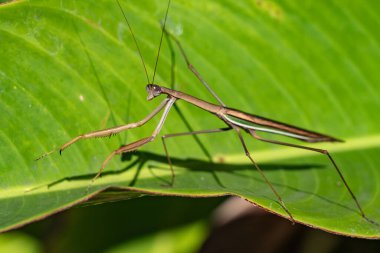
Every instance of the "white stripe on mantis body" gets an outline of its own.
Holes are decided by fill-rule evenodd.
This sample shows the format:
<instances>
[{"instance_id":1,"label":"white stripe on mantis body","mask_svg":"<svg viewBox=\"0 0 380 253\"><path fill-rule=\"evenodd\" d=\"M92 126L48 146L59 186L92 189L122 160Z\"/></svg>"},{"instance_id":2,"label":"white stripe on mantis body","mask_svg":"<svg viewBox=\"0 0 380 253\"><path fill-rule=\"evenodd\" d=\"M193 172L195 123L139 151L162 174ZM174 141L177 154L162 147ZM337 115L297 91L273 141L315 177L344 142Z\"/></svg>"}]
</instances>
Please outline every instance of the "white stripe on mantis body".
<instances>
[{"instance_id":1,"label":"white stripe on mantis body","mask_svg":"<svg viewBox=\"0 0 380 253\"><path fill-rule=\"evenodd\" d=\"M289 137L301 139L306 140L310 140L313 139L305 136L304 136L283 131L272 128L260 126L258 126L255 124L248 121L242 120L232 116L227 115L223 115L223 118L227 120L228 122L246 129L250 129L269 133L277 134Z\"/></svg>"}]
</instances>

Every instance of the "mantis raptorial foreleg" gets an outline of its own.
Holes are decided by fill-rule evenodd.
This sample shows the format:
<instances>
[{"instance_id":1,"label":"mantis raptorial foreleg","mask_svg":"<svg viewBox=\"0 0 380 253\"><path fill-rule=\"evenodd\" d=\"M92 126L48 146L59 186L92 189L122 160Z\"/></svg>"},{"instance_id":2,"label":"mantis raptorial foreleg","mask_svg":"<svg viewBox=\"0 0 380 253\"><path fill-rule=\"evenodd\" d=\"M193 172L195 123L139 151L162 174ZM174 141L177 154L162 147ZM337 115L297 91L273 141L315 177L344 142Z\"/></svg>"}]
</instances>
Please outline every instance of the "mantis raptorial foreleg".
<instances>
[{"instance_id":1,"label":"mantis raptorial foreleg","mask_svg":"<svg viewBox=\"0 0 380 253\"><path fill-rule=\"evenodd\" d=\"M146 117L140 121L137 122L124 125L106 129L91 132L80 135L74 138L62 145L59 149L59 153L61 154L63 150L64 150L76 142L82 139L86 139L100 137L105 137L120 133L121 132L130 129L142 126L152 118L167 104L170 99L168 98L167 98ZM35 159L35 160L39 160L56 151L57 150L53 150L46 153L42 155Z\"/></svg>"},{"instance_id":2,"label":"mantis raptorial foreleg","mask_svg":"<svg viewBox=\"0 0 380 253\"><path fill-rule=\"evenodd\" d=\"M152 141L153 141L160 131L173 104L176 100L176 98L172 97L171 98L167 98L164 103L163 103L157 108L161 107L162 104L166 105L165 109L157 126L152 135L146 138L141 139L129 144L125 145L114 151L106 158L102 164L101 168L97 174L93 179L93 181L97 179L101 174L107 164L115 155L128 152L133 151L146 144ZM153 111L148 117L154 113ZM157 114L157 112L153 115Z\"/></svg>"}]
</instances>

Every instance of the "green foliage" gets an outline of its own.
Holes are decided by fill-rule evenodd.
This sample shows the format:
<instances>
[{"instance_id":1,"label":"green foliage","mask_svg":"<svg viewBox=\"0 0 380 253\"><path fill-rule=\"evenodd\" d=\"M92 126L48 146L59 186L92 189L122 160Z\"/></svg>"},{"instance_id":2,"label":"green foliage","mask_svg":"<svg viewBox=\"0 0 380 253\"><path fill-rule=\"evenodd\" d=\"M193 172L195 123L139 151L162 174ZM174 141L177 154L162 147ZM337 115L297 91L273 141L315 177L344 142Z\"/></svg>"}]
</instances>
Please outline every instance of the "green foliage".
<instances>
[{"instance_id":1,"label":"green foliage","mask_svg":"<svg viewBox=\"0 0 380 253\"><path fill-rule=\"evenodd\" d=\"M131 198L147 194L193 196L237 195L280 215L286 216L270 189L246 158L235 133L200 135L198 143L192 136L168 140L168 146L175 166L176 178L174 187L165 187L171 176L159 138L131 156L112 159L102 177L92 184L91 180L108 154L125 143L149 136L159 119L154 119L144 127L110 138L83 141L72 146L60 156L55 153L35 163L35 158L82 133L142 119L159 103L160 98L147 103L145 91L146 78L126 24L115 1L21 1L0 5L0 108L2 127L0 134L0 201L2 208L0 215L0 230L8 230L72 206L112 187L120 191L99 195L97 201ZM169 13L168 27L182 43L192 63L228 106L336 136L347 141L341 144L320 144L312 146L329 149L367 214L372 220L380 222L379 172L377 163L379 159L379 74L378 70L379 48L378 20L374 1L355 1L348 4L342 1L304 1L299 3L289 0L271 1L196 1L174 0ZM260 143L245 136L253 155L277 190L298 222L336 233L359 237L380 238L380 227L361 218L355 205L329 162L322 155ZM160 35L160 24L167 6L161 1L127 1L123 5L139 42L151 77ZM215 101L187 69L177 49L172 55L165 40L155 83L170 86L172 56L175 56L175 88L206 100ZM178 108L194 131L224 126L215 117L179 100ZM173 133L190 130L173 109L161 133ZM207 154L211 154L213 162L209 161Z\"/></svg>"}]
</instances>

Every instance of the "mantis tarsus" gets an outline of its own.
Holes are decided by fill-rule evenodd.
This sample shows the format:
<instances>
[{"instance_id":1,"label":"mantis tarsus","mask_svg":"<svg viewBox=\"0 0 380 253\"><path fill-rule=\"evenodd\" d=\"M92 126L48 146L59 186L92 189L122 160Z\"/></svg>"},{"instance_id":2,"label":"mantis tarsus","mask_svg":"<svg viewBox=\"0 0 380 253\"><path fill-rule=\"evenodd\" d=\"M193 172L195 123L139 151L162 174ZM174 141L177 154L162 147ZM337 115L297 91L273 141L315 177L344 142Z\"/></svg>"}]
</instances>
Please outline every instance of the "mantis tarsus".
<instances>
[{"instance_id":1,"label":"mantis tarsus","mask_svg":"<svg viewBox=\"0 0 380 253\"><path fill-rule=\"evenodd\" d=\"M164 149L171 171L171 181L170 186L174 184L175 175L165 140L176 136L191 135L229 131L235 131L242 145L244 152L254 166L270 187L278 199L279 203L288 215L290 220L294 223L294 218L288 209L277 191L251 156L241 132L244 131L257 140L274 144L308 150L320 153L326 156L334 167L359 210L362 217L368 219L337 165L327 150L315 148L263 138L257 132L264 132L281 135L307 142L340 142L340 140L330 136L283 123L227 107L190 62L179 40L165 29L166 22L171 0L169 0L166 11L159 44L152 81L149 78L142 54L129 22L118 0L116 0L128 26L141 60L148 82L146 88L148 95L147 99L151 100L163 94L167 96L160 105L142 120L137 122L84 134L78 136L63 145L59 149L60 153L74 143L81 139L110 136L126 130L142 126L156 115L163 110L163 113L159 122L152 135L123 146L111 153L104 161L99 171L93 180L98 178L112 157L119 154L132 151L154 140L159 133L173 104L178 100L183 100L213 114L225 123L227 126L223 128L180 133L164 135L162 138ZM176 43L189 69L218 101L219 105L213 104L179 91L154 84L154 80L160 53L162 43L162 39L165 34Z\"/></svg>"}]
</instances>

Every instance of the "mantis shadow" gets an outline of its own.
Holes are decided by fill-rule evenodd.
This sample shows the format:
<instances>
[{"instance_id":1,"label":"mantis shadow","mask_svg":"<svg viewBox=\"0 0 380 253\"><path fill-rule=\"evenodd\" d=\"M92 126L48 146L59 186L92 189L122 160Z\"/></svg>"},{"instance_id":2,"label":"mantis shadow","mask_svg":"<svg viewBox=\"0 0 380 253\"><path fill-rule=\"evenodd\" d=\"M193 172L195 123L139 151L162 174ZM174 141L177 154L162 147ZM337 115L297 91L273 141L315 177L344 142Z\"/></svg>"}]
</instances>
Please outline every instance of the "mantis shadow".
<instances>
[{"instance_id":1,"label":"mantis shadow","mask_svg":"<svg viewBox=\"0 0 380 253\"><path fill-rule=\"evenodd\" d=\"M219 172L224 172L229 173L243 177L246 177L246 175L238 172L240 171L244 171L252 168L252 164L248 163L237 164L217 163L191 158L184 158L186 159L171 157L173 167L180 167L192 171L213 173L211 174L219 186L225 188L216 173ZM135 174L129 185L130 186L134 186L143 167L149 162L155 162L167 164L167 156L145 151L138 151L133 153L123 153L121 159L123 161L129 161L136 157L136 158L132 163L122 170L123 172L136 165L138 166ZM315 168L322 168L322 166L315 164L292 165L290 164L264 164L259 167L266 171L273 170L301 170ZM147 165L154 175L153 169L170 170L169 165L166 167L155 165ZM165 179L156 175L155 176L160 180L167 184L170 183ZM118 172L106 172L112 174L121 172Z\"/></svg>"},{"instance_id":2,"label":"mantis shadow","mask_svg":"<svg viewBox=\"0 0 380 253\"><path fill-rule=\"evenodd\" d=\"M251 163L234 164L218 163L214 163L209 161L205 161L197 159L181 158L172 157L171 160L174 167L180 167L191 171L200 172L207 172L211 173L217 184L222 188L226 188L218 177L217 172L222 172L229 173L246 178L247 175L240 172L249 169L253 169ZM103 176L112 175L117 175L129 170L137 166L136 172L128 185L131 187L135 185L138 180L142 168L146 165L155 177L167 185L168 181L167 179L159 176L154 173L155 169L169 170L169 166L165 167L161 166L146 164L150 162L167 163L167 159L166 156L144 151L136 151L122 154L121 159L124 162L132 161L129 164L120 170L116 171L106 171L102 173ZM313 169L324 169L325 166L317 164L261 164L260 167L263 171L290 170L295 171ZM312 195L330 204L336 205L340 207L353 212L357 212L357 210L325 197L317 194L313 192L300 189L279 183L271 182L275 186L285 188L297 192L303 193L308 195ZM46 186L49 188L64 181L83 180L92 180L95 174L85 174L87 175L82 175L64 178L53 182ZM254 179L262 183L266 183L265 180L258 178Z\"/></svg>"}]
</instances>

